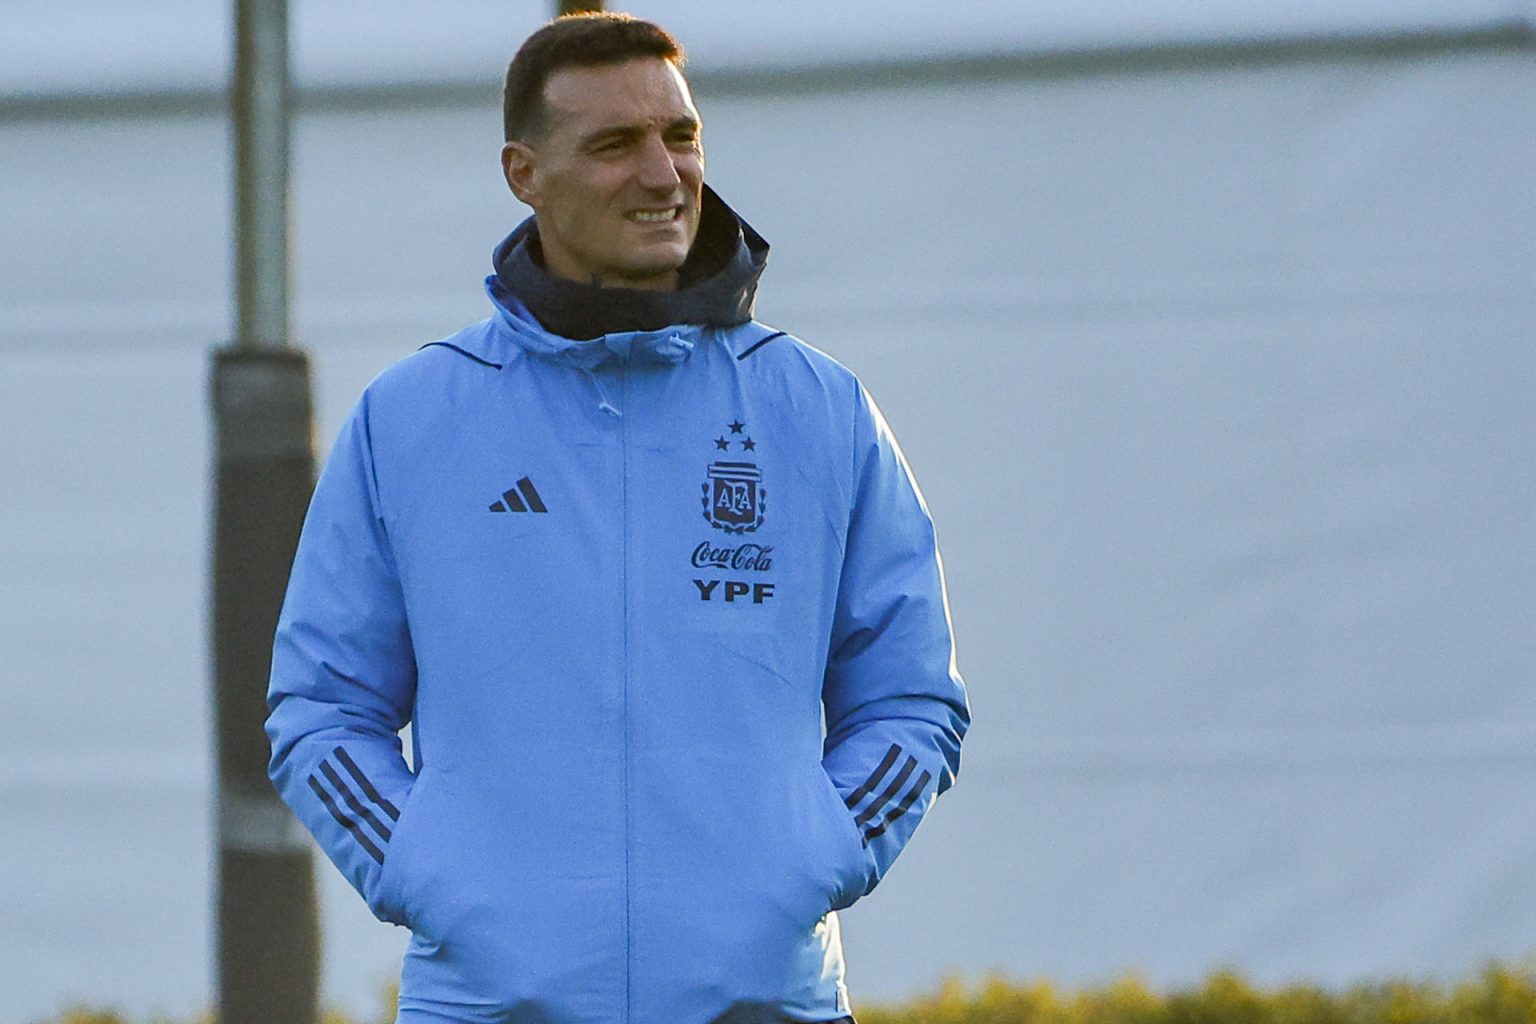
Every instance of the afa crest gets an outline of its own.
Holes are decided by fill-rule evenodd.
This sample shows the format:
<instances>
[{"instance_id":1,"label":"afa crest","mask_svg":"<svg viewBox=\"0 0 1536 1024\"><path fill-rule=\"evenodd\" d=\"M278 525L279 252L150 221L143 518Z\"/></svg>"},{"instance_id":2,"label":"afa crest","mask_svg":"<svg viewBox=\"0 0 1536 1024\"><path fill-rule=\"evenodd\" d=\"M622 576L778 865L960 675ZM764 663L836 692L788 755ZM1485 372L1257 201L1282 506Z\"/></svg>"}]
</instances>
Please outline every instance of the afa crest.
<instances>
[{"instance_id":1,"label":"afa crest","mask_svg":"<svg viewBox=\"0 0 1536 1024\"><path fill-rule=\"evenodd\" d=\"M757 530L765 519L766 491L762 484L762 472L755 463L740 461L716 461L707 468L707 478L702 487L703 514L712 526L728 533L743 534ZM718 450L729 451L732 441L723 434L714 441ZM739 443L744 451L753 451L756 445L749 436ZM737 421L727 428L734 434L741 434L745 425Z\"/></svg>"}]
</instances>

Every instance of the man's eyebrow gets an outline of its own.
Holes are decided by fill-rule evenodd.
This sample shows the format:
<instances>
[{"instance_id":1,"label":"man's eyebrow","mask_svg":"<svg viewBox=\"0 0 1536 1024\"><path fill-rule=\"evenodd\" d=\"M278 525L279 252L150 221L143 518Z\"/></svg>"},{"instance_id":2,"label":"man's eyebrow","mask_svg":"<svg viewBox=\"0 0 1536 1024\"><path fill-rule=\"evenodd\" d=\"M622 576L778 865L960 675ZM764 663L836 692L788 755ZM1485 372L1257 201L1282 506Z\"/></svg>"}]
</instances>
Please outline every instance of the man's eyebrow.
<instances>
[{"instance_id":1,"label":"man's eyebrow","mask_svg":"<svg viewBox=\"0 0 1536 1024\"><path fill-rule=\"evenodd\" d=\"M616 125L599 129L581 138L580 146L590 146L613 140L626 140L644 135L648 127L642 123ZM663 130L667 132L685 130L696 132L700 129L701 123L696 117L683 115L669 121Z\"/></svg>"}]
</instances>

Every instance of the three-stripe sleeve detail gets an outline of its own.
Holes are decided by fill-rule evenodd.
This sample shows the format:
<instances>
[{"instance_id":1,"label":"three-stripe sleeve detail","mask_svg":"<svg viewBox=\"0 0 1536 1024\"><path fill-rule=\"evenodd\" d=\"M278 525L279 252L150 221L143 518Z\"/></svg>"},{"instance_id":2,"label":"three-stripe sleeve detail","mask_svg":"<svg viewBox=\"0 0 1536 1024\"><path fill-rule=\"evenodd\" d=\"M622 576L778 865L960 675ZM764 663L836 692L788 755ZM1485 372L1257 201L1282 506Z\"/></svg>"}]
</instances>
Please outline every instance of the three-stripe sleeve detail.
<instances>
[{"instance_id":1,"label":"three-stripe sleeve detail","mask_svg":"<svg viewBox=\"0 0 1536 1024\"><path fill-rule=\"evenodd\" d=\"M369 824L382 840L387 842L392 834L389 828L368 808L362 804L328 762L323 760L320 765L320 769L335 791L340 794L351 811Z\"/></svg>"},{"instance_id":2,"label":"three-stripe sleeve detail","mask_svg":"<svg viewBox=\"0 0 1536 1024\"><path fill-rule=\"evenodd\" d=\"M855 791L845 798L845 804L851 811L866 796L870 793L894 764L901 751L901 747L897 744L893 743L878 766L871 774Z\"/></svg>"},{"instance_id":3,"label":"three-stripe sleeve detail","mask_svg":"<svg viewBox=\"0 0 1536 1024\"><path fill-rule=\"evenodd\" d=\"M400 816L397 808L380 794L342 746L337 746L333 751L341 764L358 783L366 795L388 815L392 821L398 821Z\"/></svg>"},{"instance_id":4,"label":"three-stripe sleeve detail","mask_svg":"<svg viewBox=\"0 0 1536 1024\"><path fill-rule=\"evenodd\" d=\"M873 818L885 804L897 794L916 768L918 763L915 757L909 755L904 763L902 768L895 778L855 820L855 824L861 827Z\"/></svg>"},{"instance_id":5,"label":"three-stripe sleeve detail","mask_svg":"<svg viewBox=\"0 0 1536 1024\"><path fill-rule=\"evenodd\" d=\"M328 759L322 759L318 767L319 774L309 774L307 781L332 816L376 862L382 864L384 860L383 846L392 838L392 830L379 815L361 799ZM333 752L337 761L361 790L368 800L392 822L398 822L399 812L393 803L383 797L343 747L337 746ZM359 823L366 823L377 837L377 842ZM320 775L330 786L329 790L321 780ZM338 795L345 806L338 803Z\"/></svg>"},{"instance_id":6,"label":"three-stripe sleeve detail","mask_svg":"<svg viewBox=\"0 0 1536 1024\"><path fill-rule=\"evenodd\" d=\"M309 785L321 800L334 819L341 824L377 863L382 864L384 860L383 853L352 819L348 818L336 804L335 800L313 774L307 777Z\"/></svg>"},{"instance_id":7,"label":"three-stripe sleeve detail","mask_svg":"<svg viewBox=\"0 0 1536 1024\"><path fill-rule=\"evenodd\" d=\"M884 833L891 824L906 814L917 801L933 776L925 769L881 823L865 828L897 795L918 768L918 760L909 754L899 771L876 797L853 820L860 830L865 844ZM845 805L852 811L881 784L904 751L898 743L892 743L881 761L861 785L844 799Z\"/></svg>"},{"instance_id":8,"label":"three-stripe sleeve detail","mask_svg":"<svg viewBox=\"0 0 1536 1024\"><path fill-rule=\"evenodd\" d=\"M866 843L884 833L891 824L904 815L919 798L932 777L930 772L924 771L906 794L901 803L888 814L884 821L863 833Z\"/></svg>"}]
</instances>

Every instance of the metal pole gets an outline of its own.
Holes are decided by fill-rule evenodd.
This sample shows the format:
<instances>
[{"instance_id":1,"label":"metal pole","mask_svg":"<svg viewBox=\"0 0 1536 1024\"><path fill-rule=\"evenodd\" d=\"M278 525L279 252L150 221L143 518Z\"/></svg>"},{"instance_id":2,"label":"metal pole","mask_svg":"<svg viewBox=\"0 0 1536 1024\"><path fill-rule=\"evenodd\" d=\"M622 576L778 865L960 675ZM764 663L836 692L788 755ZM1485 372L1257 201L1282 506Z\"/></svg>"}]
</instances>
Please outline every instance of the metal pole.
<instances>
[{"instance_id":1,"label":"metal pole","mask_svg":"<svg viewBox=\"0 0 1536 1024\"><path fill-rule=\"evenodd\" d=\"M285 347L289 340L288 297L288 253L289 83L286 0L236 0L237 16L234 105L236 174L237 343L243 347L270 349Z\"/></svg>"},{"instance_id":2,"label":"metal pole","mask_svg":"<svg viewBox=\"0 0 1536 1024\"><path fill-rule=\"evenodd\" d=\"M270 786L265 769L269 751L263 728L272 639L315 473L308 357L289 345L288 248L289 85L286 0L236 0L234 115L237 307L235 342L212 351L211 386L216 442L212 615L218 819L217 967L219 1024L314 1024L318 1016L319 934L310 839Z\"/></svg>"},{"instance_id":3,"label":"metal pole","mask_svg":"<svg viewBox=\"0 0 1536 1024\"><path fill-rule=\"evenodd\" d=\"M557 0L556 7L557 16L583 12L600 12L604 10L603 0Z\"/></svg>"}]
</instances>

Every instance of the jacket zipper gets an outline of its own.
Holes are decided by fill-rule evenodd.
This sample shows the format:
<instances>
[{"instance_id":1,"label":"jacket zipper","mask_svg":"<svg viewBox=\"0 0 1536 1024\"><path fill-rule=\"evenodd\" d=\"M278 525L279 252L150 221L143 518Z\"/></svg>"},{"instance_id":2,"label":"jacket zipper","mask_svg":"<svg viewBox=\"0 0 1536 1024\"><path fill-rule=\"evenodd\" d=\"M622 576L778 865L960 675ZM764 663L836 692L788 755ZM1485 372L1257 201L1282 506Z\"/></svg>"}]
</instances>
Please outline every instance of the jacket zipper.
<instances>
[{"instance_id":1,"label":"jacket zipper","mask_svg":"<svg viewBox=\"0 0 1536 1024\"><path fill-rule=\"evenodd\" d=\"M623 551L623 672L621 704L623 739L624 864L624 890L625 908L624 919L626 954L625 963L625 996L624 1021L628 1024L631 1016L632 993L631 904L631 837L629 770L630 764L629 740L630 636L630 504L628 498L629 470L629 423L623 412L632 405L628 400L628 362L620 362L621 492Z\"/></svg>"}]
</instances>

